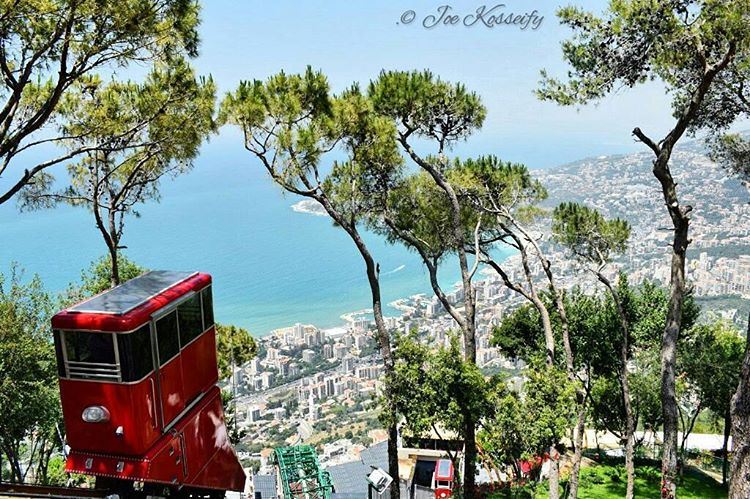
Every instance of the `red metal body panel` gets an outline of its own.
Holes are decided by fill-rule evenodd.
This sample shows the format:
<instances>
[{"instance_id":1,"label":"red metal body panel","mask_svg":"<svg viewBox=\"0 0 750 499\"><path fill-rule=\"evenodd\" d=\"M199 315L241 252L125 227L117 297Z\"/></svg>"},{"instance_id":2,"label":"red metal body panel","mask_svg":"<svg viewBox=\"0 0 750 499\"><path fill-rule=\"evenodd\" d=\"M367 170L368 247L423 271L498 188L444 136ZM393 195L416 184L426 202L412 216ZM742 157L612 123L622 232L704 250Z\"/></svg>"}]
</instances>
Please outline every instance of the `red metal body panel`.
<instances>
[{"instance_id":1,"label":"red metal body panel","mask_svg":"<svg viewBox=\"0 0 750 499\"><path fill-rule=\"evenodd\" d=\"M206 391L218 382L218 376L215 329L213 327L183 348L181 355L183 390L187 405L198 395Z\"/></svg>"},{"instance_id":2,"label":"red metal body panel","mask_svg":"<svg viewBox=\"0 0 750 499\"><path fill-rule=\"evenodd\" d=\"M219 387L213 387L195 407L185 415L171 431L163 436L147 454L139 458L72 450L66 464L66 471L123 479L214 489L243 491L246 477L228 439L221 402Z\"/></svg>"},{"instance_id":3,"label":"red metal body panel","mask_svg":"<svg viewBox=\"0 0 750 499\"><path fill-rule=\"evenodd\" d=\"M132 331L149 321L153 313L173 302L191 291L197 291L211 284L211 275L199 273L155 296L140 306L122 315L72 312L64 310L55 315L52 319L52 329L71 329L95 331L120 332Z\"/></svg>"},{"instance_id":4,"label":"red metal body panel","mask_svg":"<svg viewBox=\"0 0 750 499\"><path fill-rule=\"evenodd\" d=\"M185 408L185 396L183 392L183 384L181 354L177 356L159 368L159 375L161 390L161 405L163 413L163 421L165 426L172 422Z\"/></svg>"},{"instance_id":5,"label":"red metal body panel","mask_svg":"<svg viewBox=\"0 0 750 499\"><path fill-rule=\"evenodd\" d=\"M68 445L77 450L106 453L115 452L122 455L136 456L145 454L161 435L157 417L153 373L140 382L132 384L123 384L66 379L59 379L62 408ZM86 406L103 405L110 410L110 421L101 423L86 423L82 421L81 415ZM124 431L120 438L114 433L120 425Z\"/></svg>"}]
</instances>

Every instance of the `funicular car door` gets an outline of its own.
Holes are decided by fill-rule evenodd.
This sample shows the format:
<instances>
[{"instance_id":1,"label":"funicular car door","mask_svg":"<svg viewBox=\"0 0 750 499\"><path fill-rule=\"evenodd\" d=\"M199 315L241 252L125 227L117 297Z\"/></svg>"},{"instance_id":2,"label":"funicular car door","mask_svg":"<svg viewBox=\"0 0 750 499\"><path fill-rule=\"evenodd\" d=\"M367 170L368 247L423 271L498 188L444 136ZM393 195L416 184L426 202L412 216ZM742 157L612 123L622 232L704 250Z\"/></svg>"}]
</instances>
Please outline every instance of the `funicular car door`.
<instances>
[{"instance_id":1,"label":"funicular car door","mask_svg":"<svg viewBox=\"0 0 750 499\"><path fill-rule=\"evenodd\" d=\"M158 381L162 428L166 427L185 409L185 399L183 390L182 361L180 354L180 345L177 312L176 307L170 307L169 309L154 315L152 322L152 329L154 337L155 353L155 359L158 365Z\"/></svg>"}]
</instances>

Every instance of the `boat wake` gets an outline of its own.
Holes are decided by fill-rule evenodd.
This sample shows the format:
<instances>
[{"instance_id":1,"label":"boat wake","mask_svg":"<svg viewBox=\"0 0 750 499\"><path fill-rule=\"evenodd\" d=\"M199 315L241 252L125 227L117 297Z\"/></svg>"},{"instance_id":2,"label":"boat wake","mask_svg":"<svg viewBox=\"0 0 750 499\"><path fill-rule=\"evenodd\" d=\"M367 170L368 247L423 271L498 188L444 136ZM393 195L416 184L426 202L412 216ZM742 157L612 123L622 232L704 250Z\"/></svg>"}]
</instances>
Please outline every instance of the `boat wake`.
<instances>
[{"instance_id":1,"label":"boat wake","mask_svg":"<svg viewBox=\"0 0 750 499\"><path fill-rule=\"evenodd\" d=\"M399 272L405 269L406 267L406 265L401 265L392 270L381 274L381 276L385 276L394 274Z\"/></svg>"}]
</instances>

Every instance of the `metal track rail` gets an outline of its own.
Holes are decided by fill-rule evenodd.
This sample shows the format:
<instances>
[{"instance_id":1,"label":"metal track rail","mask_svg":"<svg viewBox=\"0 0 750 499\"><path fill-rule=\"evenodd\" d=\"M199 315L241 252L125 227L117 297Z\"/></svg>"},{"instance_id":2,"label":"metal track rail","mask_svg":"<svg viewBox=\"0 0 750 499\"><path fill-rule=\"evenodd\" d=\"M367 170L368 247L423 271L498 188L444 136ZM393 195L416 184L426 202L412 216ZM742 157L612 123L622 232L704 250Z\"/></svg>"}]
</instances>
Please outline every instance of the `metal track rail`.
<instances>
[{"instance_id":1,"label":"metal track rail","mask_svg":"<svg viewBox=\"0 0 750 499\"><path fill-rule=\"evenodd\" d=\"M0 497L17 497L30 498L65 499L78 498L82 499L95 498L105 498L110 492L106 490L71 487L62 487L20 484L0 483Z\"/></svg>"}]
</instances>

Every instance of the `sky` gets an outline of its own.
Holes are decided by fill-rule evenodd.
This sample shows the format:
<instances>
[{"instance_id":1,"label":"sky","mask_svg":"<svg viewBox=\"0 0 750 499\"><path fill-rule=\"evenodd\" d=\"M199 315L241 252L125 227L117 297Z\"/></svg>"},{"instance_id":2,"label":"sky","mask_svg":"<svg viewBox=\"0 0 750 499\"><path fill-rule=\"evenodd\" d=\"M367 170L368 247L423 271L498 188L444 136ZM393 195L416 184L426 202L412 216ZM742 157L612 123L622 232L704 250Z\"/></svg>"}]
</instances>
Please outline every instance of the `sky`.
<instances>
[{"instance_id":1,"label":"sky","mask_svg":"<svg viewBox=\"0 0 750 499\"><path fill-rule=\"evenodd\" d=\"M318 0L308 1L277 0L273 2L213 0L203 2L200 55L194 63L199 73L213 75L222 96L241 80L264 79L278 71L301 72L308 65L325 72L335 92L357 82L364 86L383 69L428 69L445 80L461 82L479 94L489 112L482 131L457 148L457 152L497 154L504 159L524 162L532 168L554 166L590 156L642 150L642 146L633 141L630 132L636 125L656 136L666 134L671 120L669 100L660 84L653 83L619 92L597 104L580 109L560 107L553 103L538 101L533 92L540 78L540 70L546 68L552 75L565 75L566 68L561 59L560 42L571 33L558 23L555 12L563 3L546 0L507 0L502 4L478 0L444 1L411 0L407 2ZM488 10L497 5L495 12L524 14L535 11L542 19L538 29L504 26L489 28L482 25L422 27L422 20L448 5L451 12L463 17L474 12L484 4ZM231 129L225 129L215 140L237 145ZM577 5L593 10L602 9L602 1L576 1ZM407 25L400 20L407 11L414 11L414 21Z\"/></svg>"},{"instance_id":2,"label":"sky","mask_svg":"<svg viewBox=\"0 0 750 499\"><path fill-rule=\"evenodd\" d=\"M198 74L214 77L221 98L242 80L264 79L280 71L301 72L309 65L327 75L333 91L340 92L356 82L364 87L383 70L430 70L446 81L459 82L479 94L488 111L483 129L451 151L462 158L490 153L508 161L521 162L533 169L552 167L589 157L645 150L630 135L636 125L654 138L665 135L672 124L669 97L657 82L623 90L596 104L577 109L539 101L534 94L543 68L553 75L566 75L559 43L571 34L557 23L555 12L561 4L547 0L505 0L504 4L467 0L368 1L314 0L203 0L200 55L193 62ZM364 308L369 300L360 257L341 231L332 227L329 220L293 212L291 206L300 199L283 195L269 180L259 163L243 150L241 136L230 127L224 127L202 147L192 172L161 184L162 202L150 201L138 209L142 218L128 218L125 243L129 257L148 268L201 269L214 275L217 319L261 332L300 321L330 326L341 313ZM82 270L106 250L87 210L62 206L52 210L19 213L14 202L0 206L0 225L4 244L0 245L0 272L7 272L11 261L30 272L39 274L49 289L59 291L78 279ZM385 302L419 292L429 292L426 276L416 256L381 242L375 245L380 263L394 272L384 284ZM503 14L535 13L539 29L504 26L489 28L482 25L423 27L423 20L447 10L463 19L483 6ZM21 171L52 154L42 148L19 161L0 182L0 189ZM149 68L144 65L119 70L118 78L140 79ZM587 9L600 9L605 2L576 1ZM63 165L51 170L62 183L66 178ZM447 268L442 278L456 279Z\"/></svg>"}]
</instances>

